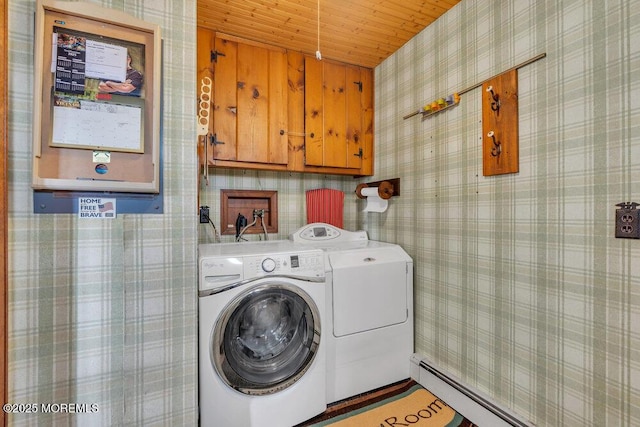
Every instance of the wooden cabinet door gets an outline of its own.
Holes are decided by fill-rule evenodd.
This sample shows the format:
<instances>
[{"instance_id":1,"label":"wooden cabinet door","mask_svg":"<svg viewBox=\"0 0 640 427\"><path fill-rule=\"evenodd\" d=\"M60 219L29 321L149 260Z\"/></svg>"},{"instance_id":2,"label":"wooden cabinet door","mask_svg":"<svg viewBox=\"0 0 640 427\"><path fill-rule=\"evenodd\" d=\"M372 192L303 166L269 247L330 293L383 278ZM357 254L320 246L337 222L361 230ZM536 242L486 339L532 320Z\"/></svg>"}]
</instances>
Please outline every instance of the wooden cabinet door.
<instances>
[{"instance_id":1,"label":"wooden cabinet door","mask_svg":"<svg viewBox=\"0 0 640 427\"><path fill-rule=\"evenodd\" d=\"M202 55L211 63L211 71L213 83L212 108L210 134L207 139L209 164L230 167L254 168L269 169L269 165L278 165L281 170L288 161L288 152L286 132L287 126L287 65L286 50L243 40L232 36L210 33L212 40L207 41L207 31L199 31L198 50L199 70ZM210 46L210 52L200 46Z\"/></svg>"},{"instance_id":2,"label":"wooden cabinet door","mask_svg":"<svg viewBox=\"0 0 640 427\"><path fill-rule=\"evenodd\" d=\"M237 56L237 160L244 162L253 162L275 164L286 164L288 160L286 131L287 125L287 102L286 98L287 76L287 65L286 52L277 48L273 49L246 44L238 43Z\"/></svg>"},{"instance_id":3,"label":"wooden cabinet door","mask_svg":"<svg viewBox=\"0 0 640 427\"><path fill-rule=\"evenodd\" d=\"M362 103L364 86L361 74L361 68L353 66L346 66L345 72L346 76L345 89L346 87L346 133L345 135L347 144L346 151L346 167L359 169L362 167L363 153L363 146L362 141L364 112Z\"/></svg>"},{"instance_id":4,"label":"wooden cabinet door","mask_svg":"<svg viewBox=\"0 0 640 427\"><path fill-rule=\"evenodd\" d=\"M360 174L364 176L370 176L374 174L374 85L373 70L366 68L360 68L360 76L362 84L362 90L361 107L363 124L362 129L362 133L357 142L362 149L361 165Z\"/></svg>"},{"instance_id":5,"label":"wooden cabinet door","mask_svg":"<svg viewBox=\"0 0 640 427\"><path fill-rule=\"evenodd\" d=\"M223 39L216 36L212 60L214 73L213 80L213 103L212 107L213 137L209 139L209 150L212 160L237 160L237 107L238 103L237 94L237 56L238 46L236 42Z\"/></svg>"},{"instance_id":6,"label":"wooden cabinet door","mask_svg":"<svg viewBox=\"0 0 640 427\"><path fill-rule=\"evenodd\" d=\"M363 79L362 74L369 72L358 67L326 61L318 61L314 58L305 57L305 126L306 130L305 145L305 164L311 166L319 166L333 168L362 169L365 150L364 133L366 128L364 119L372 117L366 113L365 101L371 98L364 96L364 90L372 90L370 85L371 79Z\"/></svg>"},{"instance_id":7,"label":"wooden cabinet door","mask_svg":"<svg viewBox=\"0 0 640 427\"><path fill-rule=\"evenodd\" d=\"M324 166L324 67L322 62L305 56L304 76L305 82L304 86L305 96L304 102L305 114L305 165L318 166Z\"/></svg>"}]
</instances>

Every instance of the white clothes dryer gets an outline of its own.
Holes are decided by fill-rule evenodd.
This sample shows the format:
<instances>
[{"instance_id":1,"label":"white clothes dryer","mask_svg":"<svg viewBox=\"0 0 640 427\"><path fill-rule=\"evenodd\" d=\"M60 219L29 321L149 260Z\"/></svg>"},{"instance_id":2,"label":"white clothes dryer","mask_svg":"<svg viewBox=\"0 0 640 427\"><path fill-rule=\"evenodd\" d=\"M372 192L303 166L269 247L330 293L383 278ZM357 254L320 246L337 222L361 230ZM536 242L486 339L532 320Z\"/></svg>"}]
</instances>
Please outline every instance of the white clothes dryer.
<instances>
[{"instance_id":1,"label":"white clothes dryer","mask_svg":"<svg viewBox=\"0 0 640 427\"><path fill-rule=\"evenodd\" d=\"M326 256L327 280L327 315L324 321L327 341L327 403L331 403L402 380L410 378L410 359L413 352L413 260L399 245L369 240L366 231L351 232L323 223L313 223L303 227L290 236L290 241L308 244L323 250Z\"/></svg>"},{"instance_id":2,"label":"white clothes dryer","mask_svg":"<svg viewBox=\"0 0 640 427\"><path fill-rule=\"evenodd\" d=\"M267 241L252 243L205 244L199 246L199 397L200 425L206 427L290 427L323 412L326 408L326 355L322 324L322 318L326 310L325 301L326 278L323 252L317 249L301 247L288 241Z\"/></svg>"}]
</instances>

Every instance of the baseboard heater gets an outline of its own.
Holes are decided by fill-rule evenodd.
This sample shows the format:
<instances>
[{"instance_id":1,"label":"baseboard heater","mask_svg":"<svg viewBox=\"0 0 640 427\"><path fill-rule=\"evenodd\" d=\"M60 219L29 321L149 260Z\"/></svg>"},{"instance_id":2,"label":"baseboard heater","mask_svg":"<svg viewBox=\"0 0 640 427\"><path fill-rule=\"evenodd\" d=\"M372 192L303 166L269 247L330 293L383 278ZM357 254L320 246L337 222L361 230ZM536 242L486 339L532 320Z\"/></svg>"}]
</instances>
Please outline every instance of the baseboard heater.
<instances>
[{"instance_id":1,"label":"baseboard heater","mask_svg":"<svg viewBox=\"0 0 640 427\"><path fill-rule=\"evenodd\" d=\"M448 404L457 411L473 422L481 427L487 426L496 427L535 427L531 423L524 421L518 416L507 409L502 407L480 392L470 388L451 375L445 373L432 362L415 353L411 358L411 374L412 378Z\"/></svg>"}]
</instances>

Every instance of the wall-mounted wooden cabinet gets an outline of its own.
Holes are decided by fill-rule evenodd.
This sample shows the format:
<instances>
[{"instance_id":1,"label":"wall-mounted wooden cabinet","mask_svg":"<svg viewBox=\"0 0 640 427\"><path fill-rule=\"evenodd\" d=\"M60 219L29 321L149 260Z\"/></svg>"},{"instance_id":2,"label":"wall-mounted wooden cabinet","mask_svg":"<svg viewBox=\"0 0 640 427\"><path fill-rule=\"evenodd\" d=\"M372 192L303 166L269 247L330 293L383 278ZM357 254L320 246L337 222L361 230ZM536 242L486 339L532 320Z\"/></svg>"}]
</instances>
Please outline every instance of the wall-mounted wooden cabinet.
<instances>
[{"instance_id":1,"label":"wall-mounted wooden cabinet","mask_svg":"<svg viewBox=\"0 0 640 427\"><path fill-rule=\"evenodd\" d=\"M372 70L325 60L321 61L290 51L198 28L198 90L204 77L209 77L213 82L209 134L200 141L201 162L206 162L207 166L336 174L360 176L373 174L373 83Z\"/></svg>"}]
</instances>

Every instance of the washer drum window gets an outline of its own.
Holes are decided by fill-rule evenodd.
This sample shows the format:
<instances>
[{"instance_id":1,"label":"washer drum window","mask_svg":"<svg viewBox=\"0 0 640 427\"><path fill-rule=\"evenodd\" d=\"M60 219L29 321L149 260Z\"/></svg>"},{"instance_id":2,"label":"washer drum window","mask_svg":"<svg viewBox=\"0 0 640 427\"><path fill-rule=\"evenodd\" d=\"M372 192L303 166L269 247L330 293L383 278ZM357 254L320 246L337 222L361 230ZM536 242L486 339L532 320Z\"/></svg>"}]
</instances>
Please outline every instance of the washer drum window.
<instances>
[{"instance_id":1,"label":"washer drum window","mask_svg":"<svg viewBox=\"0 0 640 427\"><path fill-rule=\"evenodd\" d=\"M241 294L229 303L218 320L212 333L211 348L211 356L216 371L227 385L245 394L257 395L270 394L286 388L294 383L307 371L314 359L319 346L321 329L318 308L308 294L296 286L279 283L265 283Z\"/></svg>"}]
</instances>

